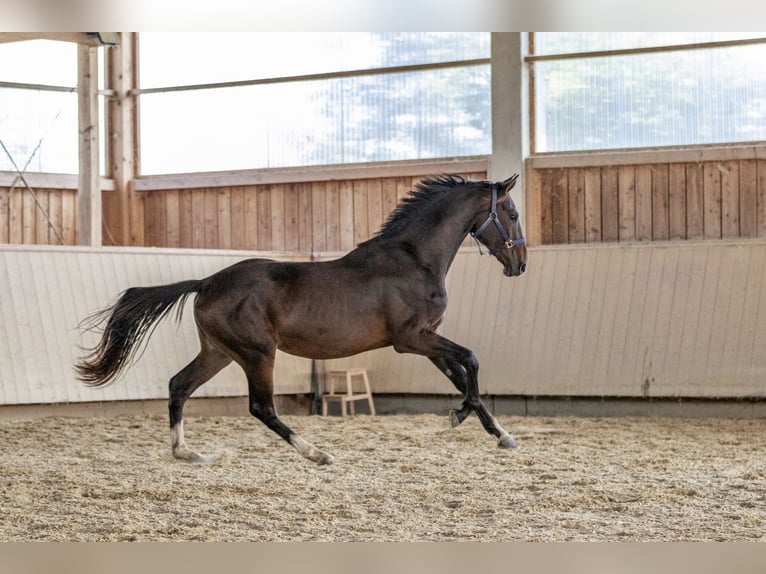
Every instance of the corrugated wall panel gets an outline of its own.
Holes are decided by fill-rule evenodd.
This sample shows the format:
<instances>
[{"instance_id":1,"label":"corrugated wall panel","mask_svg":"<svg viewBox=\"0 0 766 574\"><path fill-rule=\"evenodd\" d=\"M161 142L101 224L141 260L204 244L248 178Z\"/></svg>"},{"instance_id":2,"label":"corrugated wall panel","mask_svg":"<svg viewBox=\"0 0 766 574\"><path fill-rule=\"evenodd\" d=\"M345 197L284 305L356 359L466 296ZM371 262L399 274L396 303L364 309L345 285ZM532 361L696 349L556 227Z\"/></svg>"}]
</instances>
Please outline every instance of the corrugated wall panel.
<instances>
[{"instance_id":1,"label":"corrugated wall panel","mask_svg":"<svg viewBox=\"0 0 766 574\"><path fill-rule=\"evenodd\" d=\"M483 393L512 395L670 397L760 397L766 395L766 241L751 240L734 242L670 243L530 248L528 271L522 278L505 279L498 263L467 248L458 254L448 277L449 306L441 334L472 349L480 360L480 385ZM400 356L389 349L327 362L326 369L360 365L368 367L374 392L402 392L456 394L454 387L424 357Z\"/></svg>"},{"instance_id":2,"label":"corrugated wall panel","mask_svg":"<svg viewBox=\"0 0 766 574\"><path fill-rule=\"evenodd\" d=\"M670 243L542 247L530 249L528 271L522 278L507 279L495 259L480 257L474 247L459 251L447 280L450 303L441 333L474 351L481 362L480 382L483 393L516 395L694 397L761 397L766 384L766 241L749 240L732 242ZM166 381L197 353L198 345L189 307L179 328L171 320L161 323L141 359L119 382L103 390L87 389L74 379L72 365L79 354L77 344L92 345L96 335L81 336L76 326L84 316L114 300L128 286L158 284L207 275L249 255L241 252L194 252L152 249L103 249L19 247L0 248L0 400L4 404L156 398L166 398ZM451 383L423 356L401 355L386 349L321 364L326 369L348 366L367 366L375 392L457 394ZM310 392L310 361L279 353L275 385L277 393ZM199 391L201 396L245 395L244 376L232 365Z\"/></svg>"},{"instance_id":3,"label":"corrugated wall panel","mask_svg":"<svg viewBox=\"0 0 766 574\"><path fill-rule=\"evenodd\" d=\"M201 278L253 254L240 252L196 252L150 249L93 249L62 247L2 246L0 252L0 404L22 404L166 398L168 380L197 354L199 347L191 311L192 302L188 300L183 321L177 326L171 319L160 323L140 359L115 383L103 389L88 389L75 379L72 366L80 353L79 345L90 346L96 342L97 334L80 334L78 324L85 316L114 301L121 291L131 286L156 285L192 278ZM310 361L280 353L276 361L275 393L306 393L310 391ZM244 376L236 365L231 365L200 389L195 396L235 396L247 394Z\"/></svg>"}]
</instances>

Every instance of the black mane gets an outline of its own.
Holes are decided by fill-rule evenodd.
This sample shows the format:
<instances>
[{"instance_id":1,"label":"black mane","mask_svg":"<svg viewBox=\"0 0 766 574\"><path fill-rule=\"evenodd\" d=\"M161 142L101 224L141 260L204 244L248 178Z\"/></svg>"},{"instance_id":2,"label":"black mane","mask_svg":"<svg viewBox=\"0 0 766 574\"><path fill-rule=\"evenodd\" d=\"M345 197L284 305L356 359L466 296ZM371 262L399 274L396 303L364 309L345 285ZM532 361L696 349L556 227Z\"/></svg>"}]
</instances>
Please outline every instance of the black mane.
<instances>
[{"instance_id":1,"label":"black mane","mask_svg":"<svg viewBox=\"0 0 766 574\"><path fill-rule=\"evenodd\" d=\"M479 185L486 183L472 180L468 180L458 175L444 174L424 179L417 183L414 189L410 191L408 195L401 199L395 209L391 212L383 225L371 238L360 245L376 239L385 239L397 235L407 228L422 210L438 201L458 188Z\"/></svg>"}]
</instances>

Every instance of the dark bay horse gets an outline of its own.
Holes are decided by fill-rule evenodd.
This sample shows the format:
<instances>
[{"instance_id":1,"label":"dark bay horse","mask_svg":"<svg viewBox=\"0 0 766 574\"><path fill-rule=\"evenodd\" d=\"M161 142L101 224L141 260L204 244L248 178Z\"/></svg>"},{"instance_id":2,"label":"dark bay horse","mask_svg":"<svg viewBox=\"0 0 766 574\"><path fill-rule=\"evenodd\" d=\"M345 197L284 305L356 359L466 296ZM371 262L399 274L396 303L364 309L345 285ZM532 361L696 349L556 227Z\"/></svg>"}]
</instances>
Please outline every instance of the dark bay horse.
<instances>
[{"instance_id":1,"label":"dark bay horse","mask_svg":"<svg viewBox=\"0 0 766 574\"><path fill-rule=\"evenodd\" d=\"M154 325L178 305L178 320L186 298L195 293L194 314L201 346L199 354L169 381L169 414L173 457L194 463L212 460L187 448L183 436L183 406L193 392L231 362L236 360L247 376L250 412L305 457L319 464L330 464L334 458L303 439L280 420L273 405L273 372L276 349L306 358L326 359L343 357L391 345L398 352L427 356L465 396L460 409L449 413L453 428L474 411L487 431L498 438L499 447L515 447L514 438L499 425L480 398L477 375L479 364L472 351L436 333L448 305L444 278L463 240L469 233L502 264L506 277L519 276L525 271L527 256L519 215L509 193L518 175L502 182L474 181L446 175L424 180L400 202L377 234L337 260L322 262L280 262L263 259L246 259L203 279L149 287L129 287L113 305L91 316L84 324L92 329L106 322L100 342L76 363L77 376L88 386L101 387L114 379L126 368Z\"/></svg>"}]
</instances>

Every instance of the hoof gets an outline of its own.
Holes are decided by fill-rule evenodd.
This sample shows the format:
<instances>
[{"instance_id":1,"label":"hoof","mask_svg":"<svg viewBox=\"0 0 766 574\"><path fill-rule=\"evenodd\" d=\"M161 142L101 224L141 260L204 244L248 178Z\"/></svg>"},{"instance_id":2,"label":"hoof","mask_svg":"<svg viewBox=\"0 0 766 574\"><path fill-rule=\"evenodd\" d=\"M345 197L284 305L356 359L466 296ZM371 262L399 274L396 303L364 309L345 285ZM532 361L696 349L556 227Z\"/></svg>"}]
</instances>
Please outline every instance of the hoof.
<instances>
[{"instance_id":1,"label":"hoof","mask_svg":"<svg viewBox=\"0 0 766 574\"><path fill-rule=\"evenodd\" d=\"M498 441L498 448L508 448L512 449L517 447L517 444L513 437L509 434L500 437Z\"/></svg>"},{"instance_id":2,"label":"hoof","mask_svg":"<svg viewBox=\"0 0 766 574\"><path fill-rule=\"evenodd\" d=\"M459 419L456 409L455 411L454 409L449 411L449 415L450 425L451 428L454 428L460 425L463 422Z\"/></svg>"},{"instance_id":3,"label":"hoof","mask_svg":"<svg viewBox=\"0 0 766 574\"><path fill-rule=\"evenodd\" d=\"M320 453L315 457L311 459L319 465L328 465L333 464L335 458L331 455L320 451Z\"/></svg>"},{"instance_id":4,"label":"hoof","mask_svg":"<svg viewBox=\"0 0 766 574\"><path fill-rule=\"evenodd\" d=\"M229 460L231 456L229 452L225 451L209 455L204 455L188 449L180 449L173 452L174 458L192 464L200 464L204 465L213 464Z\"/></svg>"}]
</instances>

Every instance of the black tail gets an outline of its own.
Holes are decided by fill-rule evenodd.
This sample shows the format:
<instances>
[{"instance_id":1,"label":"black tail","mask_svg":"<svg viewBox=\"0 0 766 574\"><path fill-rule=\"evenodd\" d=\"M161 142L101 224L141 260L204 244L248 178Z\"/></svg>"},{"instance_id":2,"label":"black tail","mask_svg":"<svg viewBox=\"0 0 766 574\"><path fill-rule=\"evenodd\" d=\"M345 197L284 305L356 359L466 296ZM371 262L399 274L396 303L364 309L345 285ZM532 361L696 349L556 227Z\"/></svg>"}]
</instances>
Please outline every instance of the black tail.
<instances>
[{"instance_id":1,"label":"black tail","mask_svg":"<svg viewBox=\"0 0 766 574\"><path fill-rule=\"evenodd\" d=\"M87 329L97 328L103 321L107 321L100 342L86 353L74 366L79 378L88 386L97 387L105 385L119 375L132 359L141 341L153 332L158 322L166 316L177 302L183 303L189 295L198 291L201 283L197 279L162 286L130 288L123 293L115 304L100 311L85 319L81 326ZM180 321L183 306L178 307L177 317Z\"/></svg>"}]
</instances>

